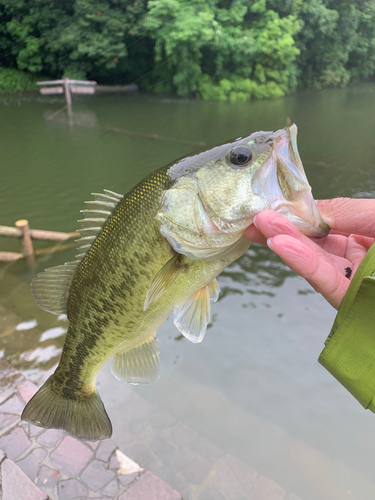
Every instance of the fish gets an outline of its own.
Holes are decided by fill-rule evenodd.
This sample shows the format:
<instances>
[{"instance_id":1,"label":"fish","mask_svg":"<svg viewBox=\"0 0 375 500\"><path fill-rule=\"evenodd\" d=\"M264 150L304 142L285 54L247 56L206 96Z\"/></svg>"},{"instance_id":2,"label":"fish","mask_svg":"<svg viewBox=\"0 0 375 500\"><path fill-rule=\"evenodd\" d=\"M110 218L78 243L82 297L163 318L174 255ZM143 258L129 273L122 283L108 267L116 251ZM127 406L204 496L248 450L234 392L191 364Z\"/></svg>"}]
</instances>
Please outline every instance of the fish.
<instances>
[{"instance_id":1,"label":"fish","mask_svg":"<svg viewBox=\"0 0 375 500\"><path fill-rule=\"evenodd\" d=\"M71 435L84 440L100 440L112 436L112 425L96 387L96 377L102 366L113 357L111 371L117 379L134 384L153 383L159 378L159 354L156 332L173 311L175 327L191 342L200 343L203 339L210 319L212 303L217 301L220 291L217 276L229 265L244 254L252 243L244 237L244 231L252 222L255 215L264 210L273 210L282 214L296 225L304 235L325 237L330 229L319 213L297 149L297 128L294 124L276 131L258 131L212 148L182 157L148 175L124 196L109 190L93 194L94 200L88 201L81 224L78 254L75 261L47 269L35 277L31 286L35 301L43 309L55 314L67 314L69 324L60 361L55 371L25 406L21 419L41 427L63 429Z\"/></svg>"}]
</instances>

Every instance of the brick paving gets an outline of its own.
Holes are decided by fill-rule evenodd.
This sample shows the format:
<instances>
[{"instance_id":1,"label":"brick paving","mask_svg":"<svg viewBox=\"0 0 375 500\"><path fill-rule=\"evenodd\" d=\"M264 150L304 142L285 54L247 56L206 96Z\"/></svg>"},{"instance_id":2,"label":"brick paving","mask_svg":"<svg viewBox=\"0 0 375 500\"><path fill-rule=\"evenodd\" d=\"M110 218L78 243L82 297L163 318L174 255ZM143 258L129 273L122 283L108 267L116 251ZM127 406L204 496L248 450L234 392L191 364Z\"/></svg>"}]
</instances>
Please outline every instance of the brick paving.
<instances>
[{"instance_id":1,"label":"brick paving","mask_svg":"<svg viewBox=\"0 0 375 500\"><path fill-rule=\"evenodd\" d=\"M30 382L3 360L0 360L0 461L1 468L0 483L0 499L5 500L83 500L88 498L106 500L182 500L181 495L170 486L152 473L144 469L121 452L113 441L109 439L98 442L87 442L76 439L68 435L64 431L53 429L45 429L20 421L20 414L25 404L37 390L36 386Z\"/></svg>"},{"instance_id":2,"label":"brick paving","mask_svg":"<svg viewBox=\"0 0 375 500\"><path fill-rule=\"evenodd\" d=\"M181 495L167 483L172 484L183 492L185 500L300 500L294 495L288 493L275 482L259 473L235 457L227 454L189 427L153 405L134 393L130 393L128 402L129 434L125 438L127 452L150 470L146 470L122 453L112 439L95 442L86 442L73 438L61 430L45 429L20 421L20 414L24 405L38 388L4 361L0 360L0 439L0 459L2 479L0 476L0 500L82 500L86 499L117 500L183 500Z\"/></svg>"}]
</instances>

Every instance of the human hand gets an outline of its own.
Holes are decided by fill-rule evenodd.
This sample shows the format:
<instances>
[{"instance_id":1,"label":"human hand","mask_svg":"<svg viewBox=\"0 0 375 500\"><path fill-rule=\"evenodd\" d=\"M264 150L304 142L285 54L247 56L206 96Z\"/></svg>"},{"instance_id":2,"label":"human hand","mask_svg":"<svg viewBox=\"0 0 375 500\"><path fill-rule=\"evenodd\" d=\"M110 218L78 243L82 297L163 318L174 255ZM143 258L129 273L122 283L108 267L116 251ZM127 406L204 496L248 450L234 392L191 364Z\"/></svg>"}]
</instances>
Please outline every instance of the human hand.
<instances>
[{"instance_id":1,"label":"human hand","mask_svg":"<svg viewBox=\"0 0 375 500\"><path fill-rule=\"evenodd\" d=\"M339 309L352 278L364 256L375 240L375 200L361 199L338 198L330 200L317 200L317 205L323 219L331 228L330 234L324 238L309 238L301 234L295 225L279 214L273 211L264 211L255 216L254 223L245 230L245 235L249 240L263 245L267 245L295 272L304 278L335 308Z\"/></svg>"}]
</instances>

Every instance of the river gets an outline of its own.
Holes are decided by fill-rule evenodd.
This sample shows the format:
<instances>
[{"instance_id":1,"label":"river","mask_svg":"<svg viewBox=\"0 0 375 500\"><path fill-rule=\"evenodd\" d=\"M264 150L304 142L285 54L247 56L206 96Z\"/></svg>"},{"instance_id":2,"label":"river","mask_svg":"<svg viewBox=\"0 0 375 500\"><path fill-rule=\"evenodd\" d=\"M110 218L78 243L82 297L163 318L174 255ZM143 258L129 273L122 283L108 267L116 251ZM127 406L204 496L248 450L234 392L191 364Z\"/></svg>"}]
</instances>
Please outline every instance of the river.
<instances>
[{"instance_id":1,"label":"river","mask_svg":"<svg viewBox=\"0 0 375 500\"><path fill-rule=\"evenodd\" d=\"M99 374L99 390L114 425L114 439L129 456L155 472L183 494L185 500L232 500L249 498L233 488L226 494L212 483L219 457L230 456L268 478L292 495L284 498L305 500L364 499L375 498L375 415L365 410L317 361L336 313L303 279L294 275L270 250L255 245L219 277L222 293L213 310L213 320L202 344L194 345L180 336L170 318L158 332L161 363L161 379L151 386L125 386L112 377L107 365ZM0 224L12 226L17 219L27 218L32 228L74 232L84 201L104 188L124 194L151 171L201 147L198 143L215 144L258 130L274 130L284 127L288 118L299 126L298 146L315 199L344 196L373 198L375 194L374 161L375 85L363 84L336 90L304 91L282 99L241 103L190 100L156 95L98 95L73 98L73 118L69 121L62 98L32 94L0 96ZM37 258L37 269L29 270L24 261L0 265L0 309L4 320L0 326L0 355L38 384L59 360L67 321L40 310L32 299L29 283L38 271L74 259L74 247ZM181 438L169 441L167 418L181 426ZM218 456L199 454L200 463L194 461L199 439ZM19 251L18 241L0 239L0 250ZM164 416L164 425L157 427L155 415ZM44 248L49 244L37 242L35 248ZM199 472L191 469L196 462Z\"/></svg>"}]
</instances>

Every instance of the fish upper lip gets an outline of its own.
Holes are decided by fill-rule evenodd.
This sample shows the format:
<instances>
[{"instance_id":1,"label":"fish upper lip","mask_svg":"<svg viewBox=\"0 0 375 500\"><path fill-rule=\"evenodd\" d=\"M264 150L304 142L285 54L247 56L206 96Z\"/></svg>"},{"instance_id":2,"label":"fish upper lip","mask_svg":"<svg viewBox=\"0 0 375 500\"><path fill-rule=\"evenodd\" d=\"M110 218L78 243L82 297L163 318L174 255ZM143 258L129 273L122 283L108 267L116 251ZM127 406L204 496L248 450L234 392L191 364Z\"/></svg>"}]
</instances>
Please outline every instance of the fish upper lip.
<instances>
[{"instance_id":1,"label":"fish upper lip","mask_svg":"<svg viewBox=\"0 0 375 500\"><path fill-rule=\"evenodd\" d=\"M276 155L279 157L280 161L285 161L280 153L281 146L285 146L285 143L288 143L288 154L292 155L292 161L296 169L296 172L293 168L293 174L302 181L310 186L310 194L311 200L308 205L315 221L308 222L302 214L298 214L298 209L297 212L298 216L310 226L311 230L316 234L312 236L320 238L326 237L329 233L331 228L323 219L317 207L316 206L312 196L310 184L306 176L301 159L299 155L297 144L297 140L298 128L294 123L278 131L277 130L276 139L273 145ZM289 162L287 162L287 167L290 168Z\"/></svg>"}]
</instances>

